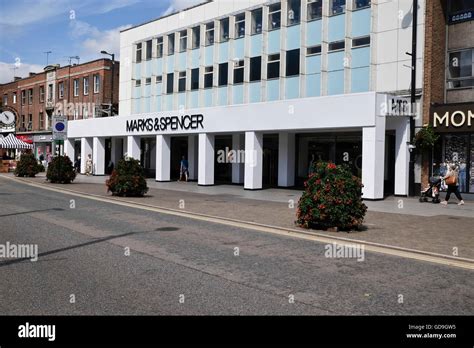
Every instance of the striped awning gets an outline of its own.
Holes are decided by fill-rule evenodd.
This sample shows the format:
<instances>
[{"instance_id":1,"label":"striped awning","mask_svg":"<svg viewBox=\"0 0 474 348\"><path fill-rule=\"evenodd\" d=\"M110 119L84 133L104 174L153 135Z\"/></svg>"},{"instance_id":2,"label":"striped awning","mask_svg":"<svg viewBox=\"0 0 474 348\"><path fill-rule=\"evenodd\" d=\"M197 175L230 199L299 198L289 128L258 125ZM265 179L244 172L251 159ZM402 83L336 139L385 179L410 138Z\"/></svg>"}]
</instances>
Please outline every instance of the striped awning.
<instances>
[{"instance_id":1,"label":"striped awning","mask_svg":"<svg viewBox=\"0 0 474 348\"><path fill-rule=\"evenodd\" d=\"M0 148L9 149L32 149L34 145L26 143L17 138L12 134L7 135L9 136L3 138L2 140L0 137Z\"/></svg>"}]
</instances>

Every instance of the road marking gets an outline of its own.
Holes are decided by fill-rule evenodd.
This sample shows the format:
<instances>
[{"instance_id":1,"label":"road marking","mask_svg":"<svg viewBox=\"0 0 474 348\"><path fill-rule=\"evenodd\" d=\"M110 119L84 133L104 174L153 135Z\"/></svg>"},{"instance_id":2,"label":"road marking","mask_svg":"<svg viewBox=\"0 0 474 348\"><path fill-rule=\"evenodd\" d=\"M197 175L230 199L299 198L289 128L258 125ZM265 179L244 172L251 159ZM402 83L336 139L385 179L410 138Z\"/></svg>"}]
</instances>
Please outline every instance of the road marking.
<instances>
[{"instance_id":1,"label":"road marking","mask_svg":"<svg viewBox=\"0 0 474 348\"><path fill-rule=\"evenodd\" d=\"M28 180L1 175L1 177L26 185L42 189L92 200L119 205L127 207L187 218L240 228L254 230L288 237L288 236L311 241L328 244L335 243L343 246L356 244L363 245L366 251L389 255L455 267L474 270L474 260L418 250L399 247L349 238L330 236L315 232L311 232L244 221L225 217L221 217L192 212L187 212L170 208L149 205L144 203L139 203L115 197L108 197L61 188L43 186Z\"/></svg>"}]
</instances>

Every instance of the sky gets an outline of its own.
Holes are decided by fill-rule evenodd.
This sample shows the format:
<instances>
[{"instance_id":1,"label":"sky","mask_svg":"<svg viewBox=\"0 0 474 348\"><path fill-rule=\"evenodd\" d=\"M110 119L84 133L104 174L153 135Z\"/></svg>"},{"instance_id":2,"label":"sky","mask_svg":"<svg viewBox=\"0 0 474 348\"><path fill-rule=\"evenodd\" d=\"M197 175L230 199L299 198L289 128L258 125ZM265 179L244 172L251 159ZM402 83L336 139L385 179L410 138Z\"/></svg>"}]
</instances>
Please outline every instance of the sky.
<instances>
[{"instance_id":1,"label":"sky","mask_svg":"<svg viewBox=\"0 0 474 348\"><path fill-rule=\"evenodd\" d=\"M68 65L71 56L80 56L80 63L104 57L99 51L105 50L116 55L116 60L119 60L119 32L124 29L194 5L204 0L0 0L0 83L11 82L14 76L26 77L30 72L40 72L46 65L48 56L48 64ZM73 64L78 61L73 59ZM52 52L47 55L48 50Z\"/></svg>"}]
</instances>

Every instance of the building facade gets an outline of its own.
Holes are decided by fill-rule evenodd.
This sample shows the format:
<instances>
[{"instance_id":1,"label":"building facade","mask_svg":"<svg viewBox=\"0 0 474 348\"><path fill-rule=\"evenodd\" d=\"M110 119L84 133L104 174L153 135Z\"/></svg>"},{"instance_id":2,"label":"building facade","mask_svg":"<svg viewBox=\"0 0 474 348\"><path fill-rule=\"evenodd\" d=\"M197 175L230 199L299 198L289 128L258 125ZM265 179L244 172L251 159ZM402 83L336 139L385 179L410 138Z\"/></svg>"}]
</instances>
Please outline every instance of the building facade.
<instances>
[{"instance_id":1,"label":"building facade","mask_svg":"<svg viewBox=\"0 0 474 348\"><path fill-rule=\"evenodd\" d=\"M457 164L459 171L459 188L462 193L474 193L474 1L470 0L453 1L449 0L437 0L430 2L427 10L430 14L427 25L425 84L424 88L425 94L424 123L432 126L439 136L438 142L433 150L432 156L426 156L423 168L423 179L425 183L430 175L442 175L446 172L448 164Z\"/></svg>"},{"instance_id":2,"label":"building facade","mask_svg":"<svg viewBox=\"0 0 474 348\"><path fill-rule=\"evenodd\" d=\"M156 181L167 181L179 178L179 163L183 156L189 160L190 178L204 186L219 183L242 184L245 189L300 186L307 177L312 163L322 160L348 164L364 183L364 199L381 199L387 194L408 195L409 119L413 113L407 102L411 80L410 58L413 12L411 0L378 1L360 0L287 0L279 1L257 0L216 0L126 30L121 32L121 56L119 117L69 122L66 151L74 156L74 142L80 139L82 158L92 155L96 175L104 174L106 157L116 160L124 154L139 159ZM423 69L424 35L418 35L417 95L421 97ZM418 31L424 33L424 1L420 1ZM106 141L111 141L111 149L107 152Z\"/></svg>"},{"instance_id":3,"label":"building facade","mask_svg":"<svg viewBox=\"0 0 474 348\"><path fill-rule=\"evenodd\" d=\"M112 97L116 112L118 103L118 85L119 63L115 62L114 72L115 76L114 89L112 94L112 62L107 59L100 59L95 61L61 67L57 65L51 65L45 68L43 72L35 74L31 73L29 77L21 79L17 78L14 82L0 85L0 94L2 98L2 107L6 107L14 112L16 118L12 128L8 128L10 132L14 132L18 138L26 142L33 144L35 153L38 158L42 155L47 156L54 153L52 134L52 115L67 115L70 120L109 116Z\"/></svg>"}]
</instances>

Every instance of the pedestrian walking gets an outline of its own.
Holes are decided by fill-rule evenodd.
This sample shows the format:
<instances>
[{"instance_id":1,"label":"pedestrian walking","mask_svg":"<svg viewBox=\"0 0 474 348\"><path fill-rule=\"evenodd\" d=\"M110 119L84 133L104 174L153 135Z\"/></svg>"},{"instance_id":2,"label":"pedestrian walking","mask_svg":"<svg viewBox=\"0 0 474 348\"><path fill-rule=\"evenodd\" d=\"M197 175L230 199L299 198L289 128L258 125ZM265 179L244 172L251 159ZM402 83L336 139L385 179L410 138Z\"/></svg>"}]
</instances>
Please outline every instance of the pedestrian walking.
<instances>
[{"instance_id":1,"label":"pedestrian walking","mask_svg":"<svg viewBox=\"0 0 474 348\"><path fill-rule=\"evenodd\" d=\"M180 177L179 181L181 181L184 174L185 179L186 183L188 181L189 171L188 169L189 165L188 161L185 158L185 156L182 156L182 159L180 163Z\"/></svg>"},{"instance_id":2,"label":"pedestrian walking","mask_svg":"<svg viewBox=\"0 0 474 348\"><path fill-rule=\"evenodd\" d=\"M93 164L91 156L91 154L89 154L87 159L86 162L86 175L88 176L92 175L92 170Z\"/></svg>"},{"instance_id":3,"label":"pedestrian walking","mask_svg":"<svg viewBox=\"0 0 474 348\"><path fill-rule=\"evenodd\" d=\"M440 203L446 205L447 205L451 194L454 193L456 197L459 201L458 205L464 205L464 202L461 195L459 191L459 179L458 172L456 167L457 166L453 164L449 166L449 169L445 177L443 178L448 187L445 199L446 200Z\"/></svg>"},{"instance_id":4,"label":"pedestrian walking","mask_svg":"<svg viewBox=\"0 0 474 348\"><path fill-rule=\"evenodd\" d=\"M75 168L76 173L80 173L81 162L81 158L79 155L76 159L76 160L74 164L74 170Z\"/></svg>"}]
</instances>

